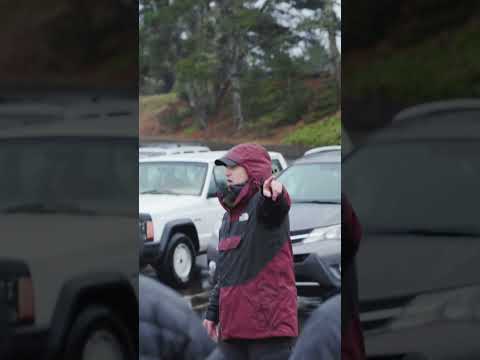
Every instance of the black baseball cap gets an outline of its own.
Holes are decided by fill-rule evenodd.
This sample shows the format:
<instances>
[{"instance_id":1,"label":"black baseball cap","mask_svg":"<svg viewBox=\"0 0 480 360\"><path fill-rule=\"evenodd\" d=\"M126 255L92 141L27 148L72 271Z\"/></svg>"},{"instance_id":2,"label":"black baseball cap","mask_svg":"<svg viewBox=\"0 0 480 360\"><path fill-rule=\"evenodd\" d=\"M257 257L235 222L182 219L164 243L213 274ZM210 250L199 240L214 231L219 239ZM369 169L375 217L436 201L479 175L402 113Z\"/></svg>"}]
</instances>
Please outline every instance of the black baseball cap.
<instances>
[{"instance_id":1,"label":"black baseball cap","mask_svg":"<svg viewBox=\"0 0 480 360\"><path fill-rule=\"evenodd\" d=\"M221 166L232 167L239 165L234 161L226 157L222 157L222 158L215 160L215 165Z\"/></svg>"}]
</instances>

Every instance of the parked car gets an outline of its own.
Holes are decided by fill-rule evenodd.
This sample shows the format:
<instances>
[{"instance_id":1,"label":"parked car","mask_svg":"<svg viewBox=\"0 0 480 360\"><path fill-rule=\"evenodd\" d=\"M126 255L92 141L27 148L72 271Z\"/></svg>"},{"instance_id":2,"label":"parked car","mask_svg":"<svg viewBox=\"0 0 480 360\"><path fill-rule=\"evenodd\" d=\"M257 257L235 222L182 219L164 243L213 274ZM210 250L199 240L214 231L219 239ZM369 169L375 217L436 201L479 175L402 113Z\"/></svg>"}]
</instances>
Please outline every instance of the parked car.
<instances>
[{"instance_id":1,"label":"parked car","mask_svg":"<svg viewBox=\"0 0 480 360\"><path fill-rule=\"evenodd\" d=\"M209 152L211 150L205 146L189 146L184 145L180 146L167 146L169 147L161 146L157 146L139 147L139 157L146 157L166 155L184 154L199 153Z\"/></svg>"},{"instance_id":2,"label":"parked car","mask_svg":"<svg viewBox=\"0 0 480 360\"><path fill-rule=\"evenodd\" d=\"M86 109L57 109L54 121L44 121L49 115L44 113L39 122L33 105L25 107L23 113L17 112L21 123L0 134L0 225L2 236L0 247L0 302L7 307L9 332L1 334L8 337L6 359L41 358L89 359L130 359L136 356L138 344L138 320L136 314L138 307L138 264L132 256L138 249L135 239L138 235L136 213L131 211L136 197L136 168L138 137L122 131L118 121L129 121L136 127L136 106L126 107L132 110L130 114L97 121L94 126L82 117L90 114L103 115L104 104L89 103ZM0 121L11 116L11 112L0 107ZM126 164L131 164L132 174L125 174Z\"/></svg>"},{"instance_id":3,"label":"parked car","mask_svg":"<svg viewBox=\"0 0 480 360\"><path fill-rule=\"evenodd\" d=\"M309 150L304 153L304 157L313 156L321 156L326 154L334 156L336 156L337 153L341 153L341 146L339 145L334 145L332 146L328 146L316 147Z\"/></svg>"},{"instance_id":4,"label":"parked car","mask_svg":"<svg viewBox=\"0 0 480 360\"><path fill-rule=\"evenodd\" d=\"M340 160L342 156L338 153L335 159L327 158L305 157L298 160L279 175L278 180L283 183L288 190L292 200L290 212L290 235L294 256L295 273L299 292L313 295L328 296L339 291L341 284L341 168ZM212 284L215 280L216 261L218 254L218 231L215 230L208 247L207 258L210 274L209 279ZM217 230L220 224L216 224Z\"/></svg>"},{"instance_id":5,"label":"parked car","mask_svg":"<svg viewBox=\"0 0 480 360\"><path fill-rule=\"evenodd\" d=\"M227 151L216 151L203 153L164 156L140 159L139 172L140 187L139 194L140 227L144 241L144 246L140 256L141 266L152 265L159 277L174 287L184 287L190 282L197 255L204 254L211 236L214 225L223 216L224 210L218 202L216 184L213 177L214 161L224 155ZM286 161L280 153L270 152L274 171L283 170L286 166Z\"/></svg>"},{"instance_id":6,"label":"parked car","mask_svg":"<svg viewBox=\"0 0 480 360\"><path fill-rule=\"evenodd\" d=\"M343 168L343 189L350 199L364 230L357 265L362 326L365 331L366 349L369 357L377 359L403 358L407 355L421 359L480 359L480 223L478 217L480 166L478 155L480 151L480 101L467 100L428 104L405 110L396 117L391 126L371 136L369 140L346 157Z\"/></svg>"}]
</instances>

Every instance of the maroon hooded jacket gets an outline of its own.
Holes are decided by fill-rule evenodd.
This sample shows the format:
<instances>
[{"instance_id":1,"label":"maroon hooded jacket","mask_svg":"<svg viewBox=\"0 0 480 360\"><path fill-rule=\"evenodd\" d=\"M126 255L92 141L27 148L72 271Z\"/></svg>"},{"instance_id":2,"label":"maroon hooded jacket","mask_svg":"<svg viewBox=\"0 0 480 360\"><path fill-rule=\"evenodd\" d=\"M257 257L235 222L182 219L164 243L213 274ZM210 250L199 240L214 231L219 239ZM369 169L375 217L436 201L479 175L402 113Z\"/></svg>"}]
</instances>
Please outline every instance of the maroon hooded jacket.
<instances>
[{"instance_id":1,"label":"maroon hooded jacket","mask_svg":"<svg viewBox=\"0 0 480 360\"><path fill-rule=\"evenodd\" d=\"M240 144L231 149L225 157L235 162L246 169L249 179L238 195L231 210L219 199L226 210L219 233L219 255L217 263L217 283L211 293L206 318L218 324L220 340L235 339L259 339L277 337L298 337L297 302L297 295L293 264L292 248L289 236L289 223L288 212L290 208L290 199L285 187L277 201L264 197L261 190L263 182L272 175L271 158L263 147L253 144Z\"/></svg>"},{"instance_id":2,"label":"maroon hooded jacket","mask_svg":"<svg viewBox=\"0 0 480 360\"><path fill-rule=\"evenodd\" d=\"M342 295L342 341L341 346L342 360L361 360L366 358L365 354L364 341L359 318L357 280L355 266L355 258L361 238L361 226L350 203L346 197L342 194Z\"/></svg>"}]
</instances>

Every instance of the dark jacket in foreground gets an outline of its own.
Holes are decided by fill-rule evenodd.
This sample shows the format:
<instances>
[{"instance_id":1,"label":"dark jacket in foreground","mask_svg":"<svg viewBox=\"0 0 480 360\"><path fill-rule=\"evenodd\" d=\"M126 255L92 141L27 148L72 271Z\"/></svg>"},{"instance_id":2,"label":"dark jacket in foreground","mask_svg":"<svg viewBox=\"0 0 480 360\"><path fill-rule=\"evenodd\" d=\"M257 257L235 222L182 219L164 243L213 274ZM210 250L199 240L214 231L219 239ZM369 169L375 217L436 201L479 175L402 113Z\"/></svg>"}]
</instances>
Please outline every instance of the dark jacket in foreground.
<instances>
[{"instance_id":1,"label":"dark jacket in foreground","mask_svg":"<svg viewBox=\"0 0 480 360\"><path fill-rule=\"evenodd\" d=\"M307 322L297 342L293 353L290 360L307 360L311 359L322 360L341 360L341 295L336 295L320 305L318 309L313 313Z\"/></svg>"},{"instance_id":2,"label":"dark jacket in foreground","mask_svg":"<svg viewBox=\"0 0 480 360\"><path fill-rule=\"evenodd\" d=\"M151 279L140 275L139 282L139 360L205 360L214 349L215 345L209 338L201 323L201 319L191 310L183 298L167 287Z\"/></svg>"}]
</instances>

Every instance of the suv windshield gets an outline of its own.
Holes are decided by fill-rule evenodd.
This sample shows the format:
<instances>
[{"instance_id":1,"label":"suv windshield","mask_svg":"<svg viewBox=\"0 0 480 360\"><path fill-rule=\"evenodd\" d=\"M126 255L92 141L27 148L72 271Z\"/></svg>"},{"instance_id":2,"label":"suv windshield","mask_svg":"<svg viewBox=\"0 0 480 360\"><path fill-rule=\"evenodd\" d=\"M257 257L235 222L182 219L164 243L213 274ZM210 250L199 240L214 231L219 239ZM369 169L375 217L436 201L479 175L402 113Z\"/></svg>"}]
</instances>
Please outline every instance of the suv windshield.
<instances>
[{"instance_id":1,"label":"suv windshield","mask_svg":"<svg viewBox=\"0 0 480 360\"><path fill-rule=\"evenodd\" d=\"M140 194L162 194L185 195L190 195L197 196L201 195L202 191L204 185L208 167L206 163L184 162L142 162L139 167L139 179L140 183L139 190Z\"/></svg>"},{"instance_id":2,"label":"suv windshield","mask_svg":"<svg viewBox=\"0 0 480 360\"><path fill-rule=\"evenodd\" d=\"M51 138L47 139L13 140L4 141L0 146L0 197L2 201L0 212L12 213L17 212L82 213L86 214L104 212L111 214L128 211L137 195L131 188L136 186L136 178L137 144L128 140L79 138L69 139Z\"/></svg>"},{"instance_id":3,"label":"suv windshield","mask_svg":"<svg viewBox=\"0 0 480 360\"><path fill-rule=\"evenodd\" d=\"M293 202L322 203L340 203L341 199L341 174L340 163L309 163L307 164L295 164L285 170L279 177L279 181L283 183L287 189Z\"/></svg>"}]
</instances>

